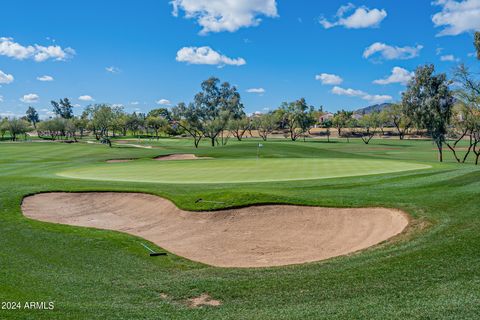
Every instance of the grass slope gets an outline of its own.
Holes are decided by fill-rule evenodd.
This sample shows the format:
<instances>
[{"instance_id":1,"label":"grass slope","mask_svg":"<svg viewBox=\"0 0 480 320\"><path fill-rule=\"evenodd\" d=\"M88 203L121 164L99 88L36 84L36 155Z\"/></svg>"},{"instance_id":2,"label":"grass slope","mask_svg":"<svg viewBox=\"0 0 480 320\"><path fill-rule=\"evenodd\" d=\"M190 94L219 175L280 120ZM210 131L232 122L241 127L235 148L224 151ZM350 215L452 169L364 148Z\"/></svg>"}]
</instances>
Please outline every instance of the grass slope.
<instances>
[{"instance_id":1,"label":"grass slope","mask_svg":"<svg viewBox=\"0 0 480 320\"><path fill-rule=\"evenodd\" d=\"M163 149L115 148L111 149L97 145L70 145L43 143L1 143L0 149L0 301L55 301L54 311L0 310L0 319L353 319L432 319L436 318L475 319L480 317L480 249L480 217L479 212L480 170L472 165L461 166L453 163L437 164L431 143L422 141L375 141L367 147L356 141L348 144L341 142L327 144L314 141L292 143L276 141L268 142L262 151L267 158L370 159L410 161L428 163L433 169L346 178L240 184L168 184L137 182L68 179L56 176L57 172L88 166L112 158L150 158L161 154L193 151L188 141L171 139L154 143ZM396 240L358 254L316 263L287 267L243 270L214 268L191 262L177 256L150 258L139 244L140 239L121 233L37 222L23 218L19 205L25 195L46 191L132 191L156 194L172 199L179 207L191 210L217 209L219 205L193 202L198 198L225 201L230 206L271 202L331 206L375 206L396 207L407 211L416 219L410 231ZM254 142L241 142L214 149L203 146L198 150L198 154L220 158L254 158ZM223 303L220 307L192 309L185 306L184 300L206 292Z\"/></svg>"}]
</instances>

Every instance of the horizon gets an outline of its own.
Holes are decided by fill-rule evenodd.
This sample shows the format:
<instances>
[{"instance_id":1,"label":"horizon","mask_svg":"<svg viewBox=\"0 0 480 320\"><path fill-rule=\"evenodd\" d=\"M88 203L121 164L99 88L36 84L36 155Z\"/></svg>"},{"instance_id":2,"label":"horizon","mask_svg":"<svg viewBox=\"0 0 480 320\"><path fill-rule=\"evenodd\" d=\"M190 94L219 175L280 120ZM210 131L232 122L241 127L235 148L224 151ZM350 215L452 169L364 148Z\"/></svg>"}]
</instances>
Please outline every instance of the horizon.
<instances>
[{"instance_id":1,"label":"horizon","mask_svg":"<svg viewBox=\"0 0 480 320\"><path fill-rule=\"evenodd\" d=\"M449 73L459 63L474 65L473 31L480 30L480 0L455 1L451 0L397 3L388 0L380 5L377 1L335 1L313 4L305 0L294 3L272 0L248 1L236 6L226 4L215 6L212 1L145 1L141 7L128 1L99 3L89 0L79 3L39 3L30 0L1 4L5 12L10 12L0 22L0 116L23 116L29 105L35 107L43 118L51 115L50 101L68 97L76 107L76 114L92 103L122 104L127 112L143 112L160 107L170 107L180 102L190 102L200 89L200 83L211 75L238 87L247 113L263 112L277 108L284 101L291 101L304 97L308 103L317 107L323 106L325 111L354 110L381 103L398 101L408 79L417 66L429 63L435 64L437 71Z\"/></svg>"}]
</instances>

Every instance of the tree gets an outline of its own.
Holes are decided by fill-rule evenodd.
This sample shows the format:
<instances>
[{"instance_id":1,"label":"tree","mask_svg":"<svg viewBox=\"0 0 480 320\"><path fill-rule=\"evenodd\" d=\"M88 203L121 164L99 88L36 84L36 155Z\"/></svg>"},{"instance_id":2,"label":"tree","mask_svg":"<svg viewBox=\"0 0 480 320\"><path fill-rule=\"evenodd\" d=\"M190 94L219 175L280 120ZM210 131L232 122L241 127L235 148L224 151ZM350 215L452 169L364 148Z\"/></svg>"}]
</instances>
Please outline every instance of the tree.
<instances>
[{"instance_id":1,"label":"tree","mask_svg":"<svg viewBox=\"0 0 480 320\"><path fill-rule=\"evenodd\" d=\"M363 130L361 138L362 140L365 144L369 144L369 143L376 133L378 128L380 127L381 118L380 117L380 113L378 112L371 112L373 113L366 114L361 118L359 119L358 124L359 126L363 128Z\"/></svg>"},{"instance_id":2,"label":"tree","mask_svg":"<svg viewBox=\"0 0 480 320\"><path fill-rule=\"evenodd\" d=\"M415 75L408 84L407 89L403 94L402 101L406 108L407 113L417 124L426 128L431 136L437 147L439 156L439 161L443 163L443 145L452 114L452 110L454 103L454 99L449 87L451 83L443 73L435 75L435 67L432 65L427 65L416 68Z\"/></svg>"},{"instance_id":3,"label":"tree","mask_svg":"<svg viewBox=\"0 0 480 320\"><path fill-rule=\"evenodd\" d=\"M153 116L154 117L160 117L169 120L170 118L170 112L165 108L159 108L155 109L152 109L152 110L148 112L147 117Z\"/></svg>"},{"instance_id":4,"label":"tree","mask_svg":"<svg viewBox=\"0 0 480 320\"><path fill-rule=\"evenodd\" d=\"M38 113L34 107L29 106L26 112L26 118L34 127L36 130L36 124L40 121Z\"/></svg>"},{"instance_id":5,"label":"tree","mask_svg":"<svg viewBox=\"0 0 480 320\"><path fill-rule=\"evenodd\" d=\"M86 111L88 115L90 127L95 135L96 139L102 143L107 144L111 147L111 142L109 136L109 128L111 128L115 114L115 108L113 108L109 105L105 104L95 104L87 107Z\"/></svg>"},{"instance_id":6,"label":"tree","mask_svg":"<svg viewBox=\"0 0 480 320\"><path fill-rule=\"evenodd\" d=\"M313 116L314 109L313 106L308 106L304 98L300 99L290 103L284 102L281 107L283 115L284 120L291 140L296 141L299 136L302 135L305 137L306 132L308 132L316 120Z\"/></svg>"},{"instance_id":7,"label":"tree","mask_svg":"<svg viewBox=\"0 0 480 320\"><path fill-rule=\"evenodd\" d=\"M389 114L387 109L384 109L380 111L377 111L378 119L378 125L382 136L386 135L384 129L386 128L384 127L389 125Z\"/></svg>"},{"instance_id":8,"label":"tree","mask_svg":"<svg viewBox=\"0 0 480 320\"><path fill-rule=\"evenodd\" d=\"M83 138L85 130L87 129L88 125L88 113L84 111L80 117L75 117L73 120L75 124L75 127L79 130L80 136L80 138Z\"/></svg>"},{"instance_id":9,"label":"tree","mask_svg":"<svg viewBox=\"0 0 480 320\"><path fill-rule=\"evenodd\" d=\"M73 120L69 119L69 120L58 117L51 119L40 122L38 126L38 134L40 138L45 135L50 136L51 140L55 140L60 137L65 137L67 134L67 129L71 129L71 125L67 127L67 122L71 122Z\"/></svg>"},{"instance_id":10,"label":"tree","mask_svg":"<svg viewBox=\"0 0 480 320\"><path fill-rule=\"evenodd\" d=\"M340 136L341 138L341 133L342 129L346 127L349 124L349 120L352 118L353 112L349 111L341 110L335 113L333 118L332 120L333 126L335 126L337 130L339 138Z\"/></svg>"},{"instance_id":11,"label":"tree","mask_svg":"<svg viewBox=\"0 0 480 320\"><path fill-rule=\"evenodd\" d=\"M132 132L134 136L140 131L144 123L144 120L141 114L138 114L135 112L127 116L126 121L126 127Z\"/></svg>"},{"instance_id":12,"label":"tree","mask_svg":"<svg viewBox=\"0 0 480 320\"><path fill-rule=\"evenodd\" d=\"M167 120L160 116L149 115L146 119L146 125L154 131L156 139L158 140L159 138L159 131L167 127Z\"/></svg>"},{"instance_id":13,"label":"tree","mask_svg":"<svg viewBox=\"0 0 480 320\"><path fill-rule=\"evenodd\" d=\"M184 103L179 103L178 105L172 108L171 112L172 124L173 128L180 127L191 136L194 140L194 144L197 149L200 142L203 137L202 124L200 118L200 110L191 103L188 106Z\"/></svg>"},{"instance_id":14,"label":"tree","mask_svg":"<svg viewBox=\"0 0 480 320\"><path fill-rule=\"evenodd\" d=\"M253 127L257 130L260 137L265 141L267 140L269 134L270 135L278 126L278 114L274 112L269 112L271 113L263 114L253 119L253 122L252 127Z\"/></svg>"},{"instance_id":15,"label":"tree","mask_svg":"<svg viewBox=\"0 0 480 320\"><path fill-rule=\"evenodd\" d=\"M477 53L477 59L479 59L480 61L480 32L475 32L474 39L474 45L476 49Z\"/></svg>"},{"instance_id":16,"label":"tree","mask_svg":"<svg viewBox=\"0 0 480 320\"><path fill-rule=\"evenodd\" d=\"M64 119L69 119L73 118L73 106L67 97L63 99L60 99L59 102L53 101L52 99L51 103L53 107L53 112L58 116Z\"/></svg>"},{"instance_id":17,"label":"tree","mask_svg":"<svg viewBox=\"0 0 480 320\"><path fill-rule=\"evenodd\" d=\"M460 89L455 91L457 102L452 119L452 124L449 128L449 138L454 140L451 142L447 141L447 145L452 152L455 158L459 162L464 163L472 150L476 157L475 161L476 165L480 156L480 152L477 148L480 142L480 83L464 65L460 65L455 72L455 81L460 84ZM468 137L469 145L467 151L462 159L457 156L456 145L466 137Z\"/></svg>"},{"instance_id":18,"label":"tree","mask_svg":"<svg viewBox=\"0 0 480 320\"><path fill-rule=\"evenodd\" d=\"M194 106L196 115L201 124L199 129L205 137L211 139L211 145L214 146L218 137L225 129L230 119L238 119L244 116L243 106L240 95L235 87L230 86L229 82L225 82L219 86L220 79L213 77L203 81L201 85L202 91L196 94L194 100Z\"/></svg>"},{"instance_id":19,"label":"tree","mask_svg":"<svg viewBox=\"0 0 480 320\"><path fill-rule=\"evenodd\" d=\"M8 118L4 117L0 122L0 135L2 140L3 140L5 135L8 130Z\"/></svg>"},{"instance_id":20,"label":"tree","mask_svg":"<svg viewBox=\"0 0 480 320\"><path fill-rule=\"evenodd\" d=\"M322 122L322 127L326 129L327 141L328 142L330 142L331 129L333 125L333 124L332 120L328 119L327 119Z\"/></svg>"},{"instance_id":21,"label":"tree","mask_svg":"<svg viewBox=\"0 0 480 320\"><path fill-rule=\"evenodd\" d=\"M251 127L251 123L250 119L245 116L242 117L237 119L231 119L228 124L228 127L233 136L239 141L241 141L245 134Z\"/></svg>"},{"instance_id":22,"label":"tree","mask_svg":"<svg viewBox=\"0 0 480 320\"><path fill-rule=\"evenodd\" d=\"M28 132L29 128L28 123L24 120L16 118L11 118L13 119L8 119L6 123L6 128L10 134L11 136L12 141L16 141L18 135L25 134Z\"/></svg>"},{"instance_id":23,"label":"tree","mask_svg":"<svg viewBox=\"0 0 480 320\"><path fill-rule=\"evenodd\" d=\"M388 121L392 123L396 129L398 133L400 140L403 140L405 136L412 126L413 124L411 118L407 115L405 107L403 104L395 104L388 108L387 113Z\"/></svg>"}]
</instances>

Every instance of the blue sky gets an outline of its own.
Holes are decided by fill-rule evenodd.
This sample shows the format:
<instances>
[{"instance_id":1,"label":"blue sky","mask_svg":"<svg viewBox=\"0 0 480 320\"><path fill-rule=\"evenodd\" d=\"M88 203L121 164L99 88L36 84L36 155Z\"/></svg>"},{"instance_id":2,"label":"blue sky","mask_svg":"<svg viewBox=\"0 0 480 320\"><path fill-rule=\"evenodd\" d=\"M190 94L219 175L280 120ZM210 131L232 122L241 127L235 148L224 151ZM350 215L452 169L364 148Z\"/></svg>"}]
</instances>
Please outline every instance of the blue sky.
<instances>
[{"instance_id":1,"label":"blue sky","mask_svg":"<svg viewBox=\"0 0 480 320\"><path fill-rule=\"evenodd\" d=\"M111 1L18 0L2 2L0 25L0 115L21 115L31 104L45 117L51 109L50 100L69 97L76 106L77 115L89 103L123 104L127 111L146 111L159 106L191 101L202 80L214 75L237 86L248 113L277 108L283 102L305 97L309 103L333 111L343 108L351 110L378 102L397 101L411 72L420 64L434 63L439 71L450 72L459 61L478 68L478 63L473 56L473 31L480 30L480 0L446 0L322 1L300 0L174 0Z\"/></svg>"}]
</instances>

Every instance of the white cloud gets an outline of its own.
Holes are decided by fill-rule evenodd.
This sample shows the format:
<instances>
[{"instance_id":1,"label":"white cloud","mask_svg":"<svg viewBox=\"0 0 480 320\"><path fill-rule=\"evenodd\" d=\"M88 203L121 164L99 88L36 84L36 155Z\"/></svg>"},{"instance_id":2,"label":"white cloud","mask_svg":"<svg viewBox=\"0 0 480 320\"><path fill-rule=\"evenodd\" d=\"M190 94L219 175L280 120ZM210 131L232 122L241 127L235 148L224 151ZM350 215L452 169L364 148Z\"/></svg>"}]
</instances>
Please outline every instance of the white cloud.
<instances>
[{"instance_id":1,"label":"white cloud","mask_svg":"<svg viewBox=\"0 0 480 320\"><path fill-rule=\"evenodd\" d=\"M350 16L345 16L345 14L350 12L357 7L351 3L340 7L337 12L336 16L337 20L332 22L331 22L324 18L320 18L319 22L325 29L329 29L338 26L344 26L345 28L354 29L367 28L378 27L383 20L387 17L387 12L383 9L370 9L364 6L357 8Z\"/></svg>"},{"instance_id":2,"label":"white cloud","mask_svg":"<svg viewBox=\"0 0 480 320\"><path fill-rule=\"evenodd\" d=\"M365 96L361 98L372 103L378 104L379 103L385 103L385 102L393 100L393 97L389 95L365 95Z\"/></svg>"},{"instance_id":3,"label":"white cloud","mask_svg":"<svg viewBox=\"0 0 480 320\"><path fill-rule=\"evenodd\" d=\"M344 81L343 80L340 76L333 74L322 73L322 74L317 75L316 74L315 79L321 81L322 83L322 85L338 85L342 83Z\"/></svg>"},{"instance_id":4,"label":"white cloud","mask_svg":"<svg viewBox=\"0 0 480 320\"><path fill-rule=\"evenodd\" d=\"M377 53L379 53L384 59L389 60L399 59L402 60L410 59L414 58L418 56L423 46L419 45L415 47L408 47L410 46L401 47L391 46L384 43L377 42L366 48L363 54L363 58L368 58Z\"/></svg>"},{"instance_id":5,"label":"white cloud","mask_svg":"<svg viewBox=\"0 0 480 320\"><path fill-rule=\"evenodd\" d=\"M350 89L346 89L336 86L330 91L334 94L339 95L343 95L353 97L361 97L366 95L366 93L360 90L356 90L349 88Z\"/></svg>"},{"instance_id":6,"label":"white cloud","mask_svg":"<svg viewBox=\"0 0 480 320\"><path fill-rule=\"evenodd\" d=\"M442 10L434 15L433 15L432 20L436 28L437 27L444 27L436 36L445 36L449 35L454 36L466 32L476 31L480 30L480 0L466 0L462 1L446 0L438 0L431 3L434 5L441 6Z\"/></svg>"},{"instance_id":7,"label":"white cloud","mask_svg":"<svg viewBox=\"0 0 480 320\"><path fill-rule=\"evenodd\" d=\"M120 72L121 70L117 67L113 66L109 66L111 67L107 67L104 69L108 72L113 73L115 74Z\"/></svg>"},{"instance_id":8,"label":"white cloud","mask_svg":"<svg viewBox=\"0 0 480 320\"><path fill-rule=\"evenodd\" d=\"M20 100L21 101L25 103L34 103L38 102L39 98L39 95L32 93L31 93L23 96Z\"/></svg>"},{"instance_id":9,"label":"white cloud","mask_svg":"<svg viewBox=\"0 0 480 320\"><path fill-rule=\"evenodd\" d=\"M47 82L53 81L54 79L53 77L48 75L44 75L44 76L37 77L37 79L38 81Z\"/></svg>"},{"instance_id":10,"label":"white cloud","mask_svg":"<svg viewBox=\"0 0 480 320\"><path fill-rule=\"evenodd\" d=\"M3 98L2 94L1 96L0 94L0 103L4 101Z\"/></svg>"},{"instance_id":11,"label":"white cloud","mask_svg":"<svg viewBox=\"0 0 480 320\"><path fill-rule=\"evenodd\" d=\"M14 81L14 76L11 74L7 74L0 70L0 84L8 84Z\"/></svg>"},{"instance_id":12,"label":"white cloud","mask_svg":"<svg viewBox=\"0 0 480 320\"><path fill-rule=\"evenodd\" d=\"M347 89L336 86L330 91L334 94L339 95L353 97L358 97L364 100L368 101L372 103L381 103L392 100L393 99L391 96L387 95L372 95L360 90L357 90L349 88Z\"/></svg>"},{"instance_id":13,"label":"white cloud","mask_svg":"<svg viewBox=\"0 0 480 320\"><path fill-rule=\"evenodd\" d=\"M75 55L75 50L71 48L63 48L57 45L43 46L37 44L33 45L24 46L16 42L14 42L13 38L4 37L0 37L0 55L6 56L12 58L19 60L32 59L38 62L42 62L50 59L59 61L63 61L68 59Z\"/></svg>"},{"instance_id":14,"label":"white cloud","mask_svg":"<svg viewBox=\"0 0 480 320\"><path fill-rule=\"evenodd\" d=\"M89 95L81 95L83 96L79 96L78 99L78 100L83 101L94 101L93 97L92 97Z\"/></svg>"},{"instance_id":15,"label":"white cloud","mask_svg":"<svg viewBox=\"0 0 480 320\"><path fill-rule=\"evenodd\" d=\"M176 56L176 60L180 62L186 62L190 64L194 64L217 65L221 66L226 65L233 65L238 66L245 65L246 61L242 58L230 58L218 52L207 46L201 47L185 47L179 50Z\"/></svg>"},{"instance_id":16,"label":"white cloud","mask_svg":"<svg viewBox=\"0 0 480 320\"><path fill-rule=\"evenodd\" d=\"M440 60L444 62L453 62L458 61L460 60L453 55L451 54L447 54L449 55L444 55L440 57Z\"/></svg>"},{"instance_id":17,"label":"white cloud","mask_svg":"<svg viewBox=\"0 0 480 320\"><path fill-rule=\"evenodd\" d=\"M258 16L263 15L269 17L278 17L276 0L244 0L240 1L236 0L173 0L170 2L173 6L173 15L177 17L180 9L185 12L185 17L189 19L195 19L202 28L199 34L206 34L210 32L218 32L225 31L234 32L243 27L257 26L262 21Z\"/></svg>"},{"instance_id":18,"label":"white cloud","mask_svg":"<svg viewBox=\"0 0 480 320\"><path fill-rule=\"evenodd\" d=\"M383 85L391 84L395 83L399 83L404 85L407 84L410 79L414 76L414 72L411 72L403 68L399 67L393 67L391 75L384 79L381 79L373 81L373 83Z\"/></svg>"},{"instance_id":19,"label":"white cloud","mask_svg":"<svg viewBox=\"0 0 480 320\"><path fill-rule=\"evenodd\" d=\"M263 94L267 91L263 88L249 88L251 89L247 89L246 92L251 93Z\"/></svg>"},{"instance_id":20,"label":"white cloud","mask_svg":"<svg viewBox=\"0 0 480 320\"><path fill-rule=\"evenodd\" d=\"M155 102L159 105L163 105L166 106L171 105L171 101L167 99L160 99L157 101Z\"/></svg>"},{"instance_id":21,"label":"white cloud","mask_svg":"<svg viewBox=\"0 0 480 320\"><path fill-rule=\"evenodd\" d=\"M138 101L134 101L129 104L133 105L139 105L139 102Z\"/></svg>"}]
</instances>

